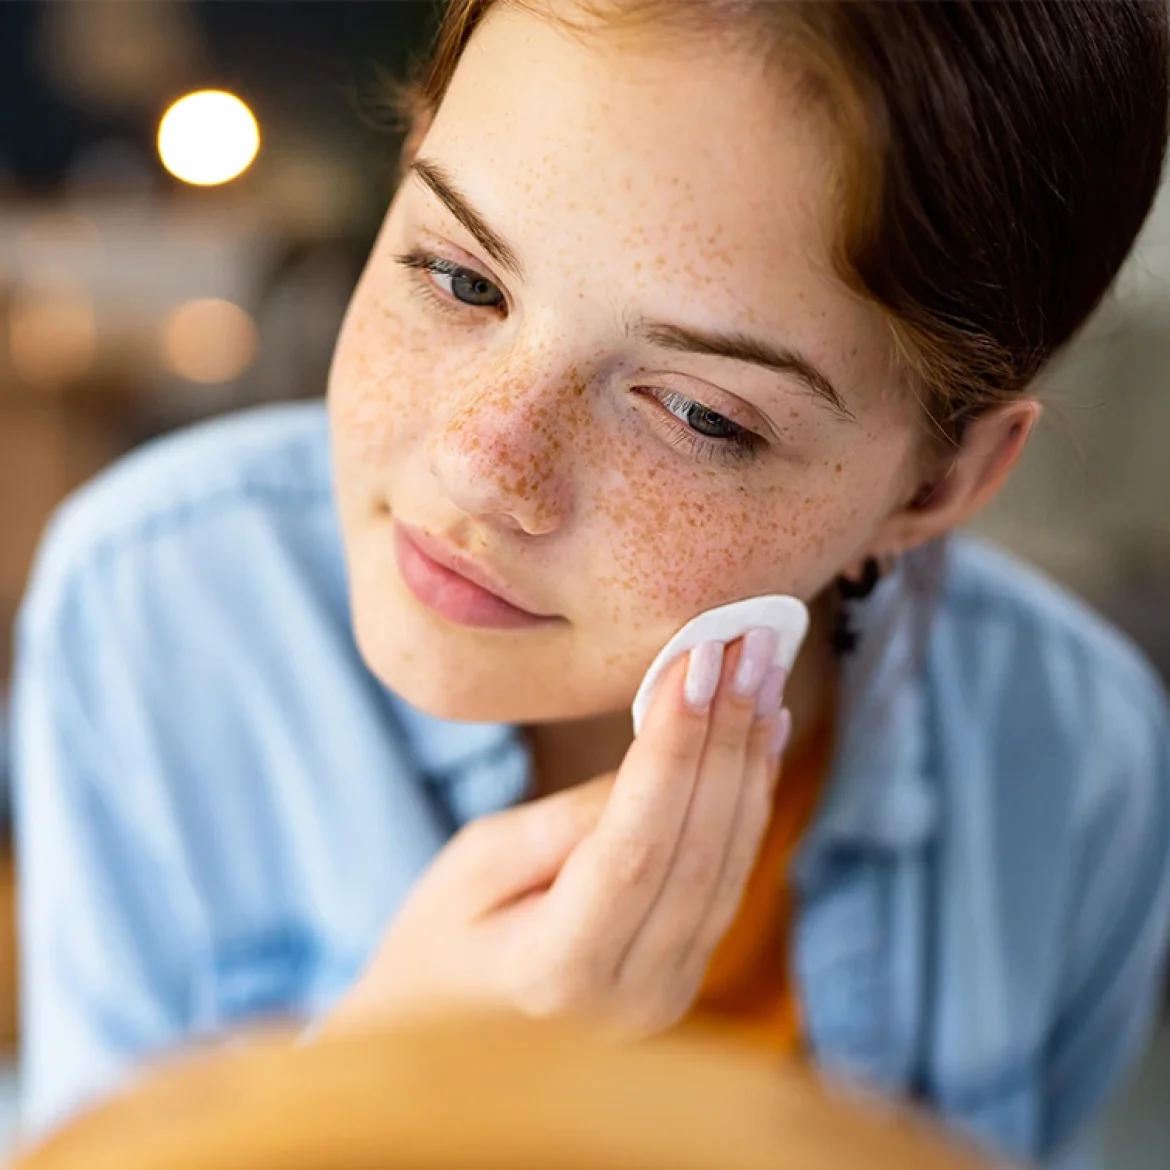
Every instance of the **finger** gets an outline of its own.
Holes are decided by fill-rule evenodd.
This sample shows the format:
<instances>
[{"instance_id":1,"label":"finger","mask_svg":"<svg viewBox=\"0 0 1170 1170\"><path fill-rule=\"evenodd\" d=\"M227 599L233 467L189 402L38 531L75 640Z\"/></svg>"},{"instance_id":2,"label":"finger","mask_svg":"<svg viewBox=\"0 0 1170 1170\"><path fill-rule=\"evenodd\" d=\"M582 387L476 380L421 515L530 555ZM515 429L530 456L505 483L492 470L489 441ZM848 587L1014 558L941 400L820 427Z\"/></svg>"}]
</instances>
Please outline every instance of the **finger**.
<instances>
[{"instance_id":1,"label":"finger","mask_svg":"<svg viewBox=\"0 0 1170 1170\"><path fill-rule=\"evenodd\" d=\"M668 670L640 731L618 771L611 798L594 832L568 857L544 904L547 946L562 957L586 964L597 979L612 976L639 926L658 895L675 852L690 802L707 735L711 701L718 684L723 655L721 643L698 648Z\"/></svg>"},{"instance_id":2,"label":"finger","mask_svg":"<svg viewBox=\"0 0 1170 1170\"><path fill-rule=\"evenodd\" d=\"M757 755L750 750L766 735L756 709L776 651L777 635L773 630L755 629L734 646L725 665L694 792L667 877L657 898L622 965L620 980L634 987L646 981L659 982L665 976L677 978L718 890L736 836L735 831L745 795L759 771Z\"/></svg>"},{"instance_id":3,"label":"finger","mask_svg":"<svg viewBox=\"0 0 1170 1170\"><path fill-rule=\"evenodd\" d=\"M749 751L748 778L741 795L730 847L714 895L683 960L683 966L691 978L702 979L719 944L732 926L759 857L760 849L774 810L775 794L781 773L780 758L791 730L791 714L786 708L771 717L760 720L753 732Z\"/></svg>"},{"instance_id":4,"label":"finger","mask_svg":"<svg viewBox=\"0 0 1170 1170\"><path fill-rule=\"evenodd\" d=\"M478 919L538 889L549 886L574 848L595 829L615 782L611 774L545 798L472 821L457 833L435 862L425 879L435 893L459 907L468 921Z\"/></svg>"}]
</instances>

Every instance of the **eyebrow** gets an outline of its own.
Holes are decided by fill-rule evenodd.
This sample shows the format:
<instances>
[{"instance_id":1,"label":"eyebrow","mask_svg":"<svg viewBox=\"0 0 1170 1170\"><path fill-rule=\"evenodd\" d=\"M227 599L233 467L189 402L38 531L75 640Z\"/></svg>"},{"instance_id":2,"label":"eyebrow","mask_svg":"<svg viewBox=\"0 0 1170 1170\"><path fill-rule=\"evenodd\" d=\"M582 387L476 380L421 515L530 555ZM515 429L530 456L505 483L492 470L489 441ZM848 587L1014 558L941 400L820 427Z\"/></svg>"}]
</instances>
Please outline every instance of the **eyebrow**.
<instances>
[{"instance_id":1,"label":"eyebrow","mask_svg":"<svg viewBox=\"0 0 1170 1170\"><path fill-rule=\"evenodd\" d=\"M776 346L741 333L701 331L666 322L645 320L638 323L633 333L649 342L674 351L721 357L764 367L772 371L796 377L833 411L847 420L856 421L835 386L816 366L788 347ZM425 159L416 159L410 169L474 238L491 258L520 279L523 275L523 267L517 254L503 238L489 226L441 165Z\"/></svg>"},{"instance_id":2,"label":"eyebrow","mask_svg":"<svg viewBox=\"0 0 1170 1170\"><path fill-rule=\"evenodd\" d=\"M642 321L633 331L640 337L652 343L672 350L726 358L761 366L776 372L796 377L837 414L850 421L857 421L830 380L814 365L798 353L786 347L779 347L744 334L702 331L660 321Z\"/></svg>"},{"instance_id":3,"label":"eyebrow","mask_svg":"<svg viewBox=\"0 0 1170 1170\"><path fill-rule=\"evenodd\" d=\"M411 169L431 192L478 242L491 259L518 277L523 276L523 268L516 253L484 220L442 167L425 159L419 159L412 164Z\"/></svg>"}]
</instances>

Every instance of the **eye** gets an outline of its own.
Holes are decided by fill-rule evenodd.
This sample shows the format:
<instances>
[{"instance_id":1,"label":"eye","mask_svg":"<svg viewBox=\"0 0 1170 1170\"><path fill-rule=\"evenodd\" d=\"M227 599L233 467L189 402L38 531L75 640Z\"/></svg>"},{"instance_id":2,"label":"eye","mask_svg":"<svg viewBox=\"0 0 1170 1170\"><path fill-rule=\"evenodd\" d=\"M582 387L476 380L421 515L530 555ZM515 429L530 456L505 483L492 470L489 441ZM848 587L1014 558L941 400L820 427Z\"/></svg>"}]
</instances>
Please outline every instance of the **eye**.
<instances>
[{"instance_id":1,"label":"eye","mask_svg":"<svg viewBox=\"0 0 1170 1170\"><path fill-rule=\"evenodd\" d=\"M506 307L506 298L499 286L478 272L435 255L419 251L396 257L397 261L405 267L425 273L431 286L452 300L476 308L500 309Z\"/></svg>"},{"instance_id":2,"label":"eye","mask_svg":"<svg viewBox=\"0 0 1170 1170\"><path fill-rule=\"evenodd\" d=\"M663 422L670 444L705 462L742 463L753 459L765 449L767 444L759 435L697 401L677 392L640 386L639 394L655 401L660 408L659 419L665 413L672 421Z\"/></svg>"},{"instance_id":3,"label":"eye","mask_svg":"<svg viewBox=\"0 0 1170 1170\"><path fill-rule=\"evenodd\" d=\"M442 290L463 303L480 307L499 307L504 301L504 296L501 290L488 279L467 268L458 267L449 272L432 269L432 276L435 282Z\"/></svg>"},{"instance_id":4,"label":"eye","mask_svg":"<svg viewBox=\"0 0 1170 1170\"><path fill-rule=\"evenodd\" d=\"M675 392L669 392L661 397L662 405L673 415L697 433L707 438L719 440L735 440L739 434L744 433L744 429L725 417L695 401Z\"/></svg>"}]
</instances>

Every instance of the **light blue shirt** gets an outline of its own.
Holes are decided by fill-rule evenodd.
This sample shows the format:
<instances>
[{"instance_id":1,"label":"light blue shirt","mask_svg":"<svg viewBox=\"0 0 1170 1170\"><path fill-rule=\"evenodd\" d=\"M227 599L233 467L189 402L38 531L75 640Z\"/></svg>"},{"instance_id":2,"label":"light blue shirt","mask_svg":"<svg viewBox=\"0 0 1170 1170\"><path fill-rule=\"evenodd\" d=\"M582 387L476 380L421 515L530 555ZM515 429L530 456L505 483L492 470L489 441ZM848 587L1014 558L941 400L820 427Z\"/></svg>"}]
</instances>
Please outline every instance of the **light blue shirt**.
<instances>
[{"instance_id":1,"label":"light blue shirt","mask_svg":"<svg viewBox=\"0 0 1170 1170\"><path fill-rule=\"evenodd\" d=\"M327 1009L354 979L416 878L461 823L524 798L529 766L523 741L510 727L454 724L423 715L383 688L362 663L352 636L323 409L315 404L271 409L206 425L136 453L65 504L45 541L20 621L14 723L24 954L24 1074L28 1123L41 1129L114 1084L147 1056L275 1015L311 1018ZM1135 1059L1155 1013L1170 915L1170 721L1161 687L1133 648L1077 602L1001 554L957 540L937 586L932 623L906 569L867 603L862 650L846 676L843 727L829 790L795 869L801 898L791 949L809 1048L824 1067L935 1106L951 1122L1007 1152L1069 1164L1086 1124Z\"/></svg>"}]
</instances>

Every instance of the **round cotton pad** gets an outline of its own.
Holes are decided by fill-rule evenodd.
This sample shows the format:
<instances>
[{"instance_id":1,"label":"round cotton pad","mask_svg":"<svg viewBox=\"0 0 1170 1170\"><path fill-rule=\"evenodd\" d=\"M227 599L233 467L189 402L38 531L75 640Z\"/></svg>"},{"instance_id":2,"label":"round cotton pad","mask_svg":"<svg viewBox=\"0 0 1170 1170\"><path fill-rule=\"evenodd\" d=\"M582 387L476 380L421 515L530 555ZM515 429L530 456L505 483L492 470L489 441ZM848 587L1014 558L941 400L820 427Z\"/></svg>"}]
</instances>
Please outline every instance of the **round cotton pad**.
<instances>
[{"instance_id":1,"label":"round cotton pad","mask_svg":"<svg viewBox=\"0 0 1170 1170\"><path fill-rule=\"evenodd\" d=\"M778 645L773 664L791 670L808 628L809 616L805 605L793 596L765 595L735 602L706 611L690 621L675 634L653 661L636 694L632 708L635 736L639 731L662 675L676 658L706 641L732 642L754 628L772 628L778 633Z\"/></svg>"}]
</instances>

